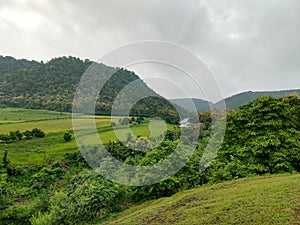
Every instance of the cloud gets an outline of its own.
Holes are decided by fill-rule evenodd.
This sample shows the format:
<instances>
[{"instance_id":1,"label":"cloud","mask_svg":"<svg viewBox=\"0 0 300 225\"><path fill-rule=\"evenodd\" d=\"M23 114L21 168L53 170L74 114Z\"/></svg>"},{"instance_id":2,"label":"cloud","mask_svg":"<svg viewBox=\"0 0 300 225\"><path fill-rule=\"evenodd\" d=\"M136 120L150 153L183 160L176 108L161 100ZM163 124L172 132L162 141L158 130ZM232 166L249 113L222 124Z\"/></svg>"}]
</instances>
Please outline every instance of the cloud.
<instances>
[{"instance_id":1,"label":"cloud","mask_svg":"<svg viewBox=\"0 0 300 225\"><path fill-rule=\"evenodd\" d=\"M224 95L228 96L241 91L299 88L300 78L298 74L300 70L300 13L300 2L296 0L285 1L273 0L260 1L256 0L243 1L235 0L222 1L214 0L193 0L186 2L180 0L150 1L126 0L97 1L87 0L63 0L59 1L47 0L42 1L34 0L20 0L8 1L0 0L0 54L32 59L46 60L56 56L67 55L74 55L83 58L97 59L111 49L129 42L152 39L173 42L188 48L204 59L214 72L219 82ZM217 100L215 96L211 96L211 100Z\"/></svg>"}]
</instances>

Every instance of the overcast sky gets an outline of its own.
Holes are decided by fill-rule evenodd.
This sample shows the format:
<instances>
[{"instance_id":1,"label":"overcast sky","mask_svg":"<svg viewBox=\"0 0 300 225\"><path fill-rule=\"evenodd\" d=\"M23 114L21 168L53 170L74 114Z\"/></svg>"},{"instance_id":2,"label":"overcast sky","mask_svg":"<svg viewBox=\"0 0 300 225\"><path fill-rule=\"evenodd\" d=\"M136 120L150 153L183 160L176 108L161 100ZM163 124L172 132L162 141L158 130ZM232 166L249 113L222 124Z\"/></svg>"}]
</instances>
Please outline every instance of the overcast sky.
<instances>
[{"instance_id":1,"label":"overcast sky","mask_svg":"<svg viewBox=\"0 0 300 225\"><path fill-rule=\"evenodd\" d=\"M213 72L225 97L244 91L253 90L274 90L300 88L300 0L259 0L253 1L229 0L225 1L213 0L153 0L149 1L137 0L46 0L0 0L0 54L29 59L42 60L46 61L54 57L65 55L69 55L96 60L112 49L130 42L145 40L160 40L177 44L190 50L203 59ZM149 85L167 97L178 97L174 91L164 90L163 85L149 82ZM154 71L157 74L165 72L144 68L131 68L144 78ZM193 91L191 85L190 96L203 98L197 91ZM208 100L217 101L219 96L207 96ZM167 84L164 89L169 89Z\"/></svg>"}]
</instances>

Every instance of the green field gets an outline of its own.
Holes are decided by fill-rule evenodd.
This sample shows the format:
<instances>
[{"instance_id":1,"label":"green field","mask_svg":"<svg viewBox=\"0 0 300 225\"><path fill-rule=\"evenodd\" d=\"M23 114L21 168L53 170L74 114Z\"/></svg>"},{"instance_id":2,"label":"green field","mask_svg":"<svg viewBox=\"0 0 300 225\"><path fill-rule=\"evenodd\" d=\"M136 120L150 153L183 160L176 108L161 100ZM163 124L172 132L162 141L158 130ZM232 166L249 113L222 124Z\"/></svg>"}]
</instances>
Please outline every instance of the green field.
<instances>
[{"instance_id":1,"label":"green field","mask_svg":"<svg viewBox=\"0 0 300 225\"><path fill-rule=\"evenodd\" d=\"M194 225L237 224L278 225L289 224L293 225L300 224L300 175L279 175L275 176L257 177L236 180L203 187L179 193L168 198L163 198L145 203L122 212L117 218L109 222L103 223L103 225L163 225L167 225L171 224L176 225Z\"/></svg>"},{"instance_id":2,"label":"green field","mask_svg":"<svg viewBox=\"0 0 300 225\"><path fill-rule=\"evenodd\" d=\"M60 160L66 152L72 152L79 151L74 137L70 142L65 142L62 135L66 132L73 132L71 114L69 113L62 113L43 110L35 110L12 108L6 108L4 109L0 109L0 134L3 134L18 130L22 132L36 128L43 130L46 134L45 138L17 141L13 143L6 144L2 143L0 145L0 156L1 158L5 148L9 153L9 157L12 165L40 165L45 164L50 160ZM107 143L110 141L117 140L126 141L126 133L132 132L134 136L146 136L144 137L157 136L162 134L164 130L161 125L160 121L149 122L151 121L147 118L144 123L130 126L130 130L125 126L118 126L117 131L115 131L111 125L111 117L107 116L97 116L93 117L89 116L82 116L81 121L95 119L98 134L103 144ZM98 143L93 139L87 139L87 143L91 144ZM172 125L167 125L167 129L172 129ZM113 119L116 121L122 117L117 117Z\"/></svg>"},{"instance_id":3,"label":"green field","mask_svg":"<svg viewBox=\"0 0 300 225\"><path fill-rule=\"evenodd\" d=\"M56 112L45 110L33 110L29 109L13 108L0 108L0 124L13 123L18 123L43 120L59 119L63 119L70 118L71 114L70 113Z\"/></svg>"}]
</instances>

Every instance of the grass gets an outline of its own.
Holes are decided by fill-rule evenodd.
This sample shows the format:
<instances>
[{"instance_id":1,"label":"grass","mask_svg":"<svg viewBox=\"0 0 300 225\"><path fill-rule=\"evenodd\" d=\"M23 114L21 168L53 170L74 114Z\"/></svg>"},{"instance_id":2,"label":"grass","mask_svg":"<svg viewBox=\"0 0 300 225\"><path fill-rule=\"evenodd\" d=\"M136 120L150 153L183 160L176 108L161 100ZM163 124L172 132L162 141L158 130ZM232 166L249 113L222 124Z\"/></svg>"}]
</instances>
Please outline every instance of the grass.
<instances>
[{"instance_id":1,"label":"grass","mask_svg":"<svg viewBox=\"0 0 300 225\"><path fill-rule=\"evenodd\" d=\"M0 110L0 134L5 134L11 131L19 130L22 132L36 128L43 130L46 134L45 138L36 138L29 140L16 141L16 142L7 144L3 143L0 144L0 158L2 158L5 149L8 150L8 156L12 165L17 165L21 166L28 165L43 165L49 160L58 160L62 159L65 153L79 151L74 137L69 143L64 141L63 136L65 132L72 132L72 121L70 113L62 113L43 110L34 110L14 108L5 108ZM164 133L165 128L160 121L151 121L147 118L143 124L130 126L130 128L123 126L119 127L116 132L111 126L111 117L107 116L97 116L93 117L89 116L84 116L80 118L82 121L91 119L95 120L97 131L102 142L104 144L117 139L124 141L126 140L126 134L131 131L135 136L148 136L146 137L157 136ZM92 144L96 144L95 140L86 138L87 143ZM113 121L118 121L120 117L115 117ZM167 129L172 129L172 125L167 125Z\"/></svg>"},{"instance_id":2,"label":"grass","mask_svg":"<svg viewBox=\"0 0 300 225\"><path fill-rule=\"evenodd\" d=\"M0 108L0 124L15 123L19 123L26 122L43 120L58 119L63 119L68 118L72 115L70 113L66 113L50 111L46 110L33 110L29 109L13 108Z\"/></svg>"},{"instance_id":3,"label":"grass","mask_svg":"<svg viewBox=\"0 0 300 225\"><path fill-rule=\"evenodd\" d=\"M271 225L289 224L293 225L300 224L300 175L281 175L279 176L274 176L256 177L237 180L199 188L179 193L169 198L164 198L148 202L132 208L123 212L116 218L107 222L101 224L103 225L162 225L166 225L170 224L175 225L200 225L204 224L208 225L221 224L250 224Z\"/></svg>"}]
</instances>

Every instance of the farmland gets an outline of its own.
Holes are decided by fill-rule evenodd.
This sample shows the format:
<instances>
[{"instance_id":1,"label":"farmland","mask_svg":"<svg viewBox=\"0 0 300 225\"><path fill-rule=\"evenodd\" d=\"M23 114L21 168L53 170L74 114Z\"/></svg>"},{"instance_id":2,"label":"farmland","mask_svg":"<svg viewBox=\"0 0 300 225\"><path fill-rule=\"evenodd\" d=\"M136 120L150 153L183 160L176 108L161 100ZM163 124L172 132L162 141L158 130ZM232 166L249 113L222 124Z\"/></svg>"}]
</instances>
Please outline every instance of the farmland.
<instances>
[{"instance_id":1,"label":"farmland","mask_svg":"<svg viewBox=\"0 0 300 225\"><path fill-rule=\"evenodd\" d=\"M0 109L0 134L18 130L22 132L36 128L43 130L46 134L45 138L39 139L24 140L13 143L0 145L0 157L2 157L4 149L8 150L11 160L12 165L40 165L45 163L50 160L60 160L65 153L79 151L74 137L69 143L64 141L63 136L65 132L73 132L72 123L72 113L63 113L44 110L35 110L12 108L6 108L4 109ZM122 141L126 141L126 135L129 131L126 126L120 126L117 131L118 137L116 135L111 125L112 119L108 116L83 116L82 120L96 119L95 120L97 131L103 144L119 139ZM161 122L156 122L150 123L154 132L151 132L148 126L150 120L146 119L144 123L129 126L132 133L136 136L143 136L148 137L152 135L156 136L161 135L156 131L164 131L160 128ZM117 117L112 120L117 120L122 119L122 117ZM172 129L172 125L167 125L168 129ZM92 143L96 140L87 140Z\"/></svg>"}]
</instances>

